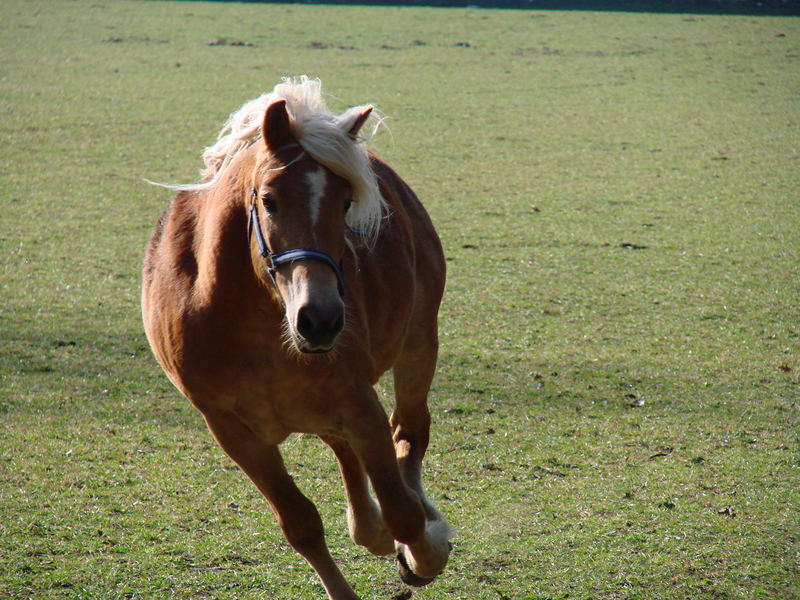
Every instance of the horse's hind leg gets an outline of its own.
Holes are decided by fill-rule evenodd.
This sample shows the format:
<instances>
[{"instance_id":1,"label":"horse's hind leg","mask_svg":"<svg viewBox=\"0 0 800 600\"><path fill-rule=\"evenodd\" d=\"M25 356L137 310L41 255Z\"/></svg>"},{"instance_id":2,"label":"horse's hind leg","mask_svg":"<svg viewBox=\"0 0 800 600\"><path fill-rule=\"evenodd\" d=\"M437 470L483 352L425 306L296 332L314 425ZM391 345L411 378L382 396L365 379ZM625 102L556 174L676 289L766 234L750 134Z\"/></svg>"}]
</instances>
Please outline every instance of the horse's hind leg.
<instances>
[{"instance_id":1,"label":"horse's hind leg","mask_svg":"<svg viewBox=\"0 0 800 600\"><path fill-rule=\"evenodd\" d=\"M390 420L397 461L406 484L417 493L425 510L426 522L426 535L435 546L446 544L449 549L450 528L426 496L421 478L422 462L429 443L430 414L427 404L427 397L434 375L438 350L438 339L435 315L432 319L412 321L404 347L393 368L396 405ZM398 544L401 573L408 584L425 584L422 579L414 579L413 574L418 572L418 563L413 547Z\"/></svg>"},{"instance_id":2,"label":"horse's hind leg","mask_svg":"<svg viewBox=\"0 0 800 600\"><path fill-rule=\"evenodd\" d=\"M394 540L385 528L379 506L370 494L368 480L360 461L349 445L344 439L330 436L321 437L333 450L337 458L344 483L348 502L347 518L349 530L351 537L356 544L366 547L372 553L381 556L391 554L394 550Z\"/></svg>"},{"instance_id":3,"label":"horse's hind leg","mask_svg":"<svg viewBox=\"0 0 800 600\"><path fill-rule=\"evenodd\" d=\"M209 428L221 447L246 473L268 500L289 543L315 570L322 581L330 600L359 600L334 562L326 546L321 518L313 503L300 492L287 472L277 447L263 443L232 413L226 411L206 410L204 415Z\"/></svg>"},{"instance_id":4,"label":"horse's hind leg","mask_svg":"<svg viewBox=\"0 0 800 600\"><path fill-rule=\"evenodd\" d=\"M412 320L403 348L393 367L393 376L395 392L395 407L390 422L398 463L406 483L425 501L425 496L421 478L421 465L429 443L430 415L427 403L427 397L435 372L438 349L437 321L434 313L433 318ZM434 514L427 514L428 519L438 518L430 503L426 502L426 511L432 510Z\"/></svg>"}]
</instances>

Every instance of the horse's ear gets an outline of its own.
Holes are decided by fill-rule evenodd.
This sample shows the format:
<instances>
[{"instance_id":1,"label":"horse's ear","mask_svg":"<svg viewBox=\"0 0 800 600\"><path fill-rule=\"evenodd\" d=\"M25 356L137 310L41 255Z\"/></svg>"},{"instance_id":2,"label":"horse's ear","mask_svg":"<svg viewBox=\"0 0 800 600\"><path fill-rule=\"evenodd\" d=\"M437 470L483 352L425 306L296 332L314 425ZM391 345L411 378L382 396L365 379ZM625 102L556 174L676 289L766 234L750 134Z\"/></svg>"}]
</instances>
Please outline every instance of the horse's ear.
<instances>
[{"instance_id":1,"label":"horse's ear","mask_svg":"<svg viewBox=\"0 0 800 600\"><path fill-rule=\"evenodd\" d=\"M262 136L268 149L274 152L287 145L295 141L291 128L285 100L278 100L270 105L266 110L262 127Z\"/></svg>"},{"instance_id":2,"label":"horse's ear","mask_svg":"<svg viewBox=\"0 0 800 600\"><path fill-rule=\"evenodd\" d=\"M348 134L351 138L355 140L357 138L359 131L364 124L374 108L371 106L365 106L361 111L356 118L348 130Z\"/></svg>"}]
</instances>

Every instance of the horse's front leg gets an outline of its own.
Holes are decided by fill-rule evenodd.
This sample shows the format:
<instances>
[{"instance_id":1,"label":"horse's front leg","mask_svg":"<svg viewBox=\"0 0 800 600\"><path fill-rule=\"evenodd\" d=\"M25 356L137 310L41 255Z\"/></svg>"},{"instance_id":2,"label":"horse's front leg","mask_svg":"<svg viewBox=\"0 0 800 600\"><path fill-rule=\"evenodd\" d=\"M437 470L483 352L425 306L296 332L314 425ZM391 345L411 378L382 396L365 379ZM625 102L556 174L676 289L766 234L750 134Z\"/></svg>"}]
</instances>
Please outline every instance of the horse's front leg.
<instances>
[{"instance_id":1,"label":"horse's front leg","mask_svg":"<svg viewBox=\"0 0 800 600\"><path fill-rule=\"evenodd\" d=\"M301 493L286 470L277 446L265 444L232 412L211 409L204 411L204 416L210 430L222 448L245 472L267 499L288 542L314 569L322 581L330 600L359 600L334 562L326 546L321 518L313 503Z\"/></svg>"},{"instance_id":2,"label":"horse's front leg","mask_svg":"<svg viewBox=\"0 0 800 600\"><path fill-rule=\"evenodd\" d=\"M332 448L337 458L344 483L348 503L347 514L348 526L351 537L356 544L366 547L372 553L379 556L384 556L393 553L395 549L394 541L387 531L382 518L380 508L370 493L368 479L360 461L345 439L331 436L321 436L324 442Z\"/></svg>"},{"instance_id":3,"label":"horse's front leg","mask_svg":"<svg viewBox=\"0 0 800 600\"><path fill-rule=\"evenodd\" d=\"M374 391L370 386L364 386L354 397L354 401L348 405L344 420L348 442L366 470L379 501L384 523L389 533L395 540L404 581L412 585L423 585L429 582L443 570L448 560L450 548L449 540L450 532L446 524L437 513L431 515L432 506L419 494L409 486L401 473L396 454L390 425Z\"/></svg>"}]
</instances>

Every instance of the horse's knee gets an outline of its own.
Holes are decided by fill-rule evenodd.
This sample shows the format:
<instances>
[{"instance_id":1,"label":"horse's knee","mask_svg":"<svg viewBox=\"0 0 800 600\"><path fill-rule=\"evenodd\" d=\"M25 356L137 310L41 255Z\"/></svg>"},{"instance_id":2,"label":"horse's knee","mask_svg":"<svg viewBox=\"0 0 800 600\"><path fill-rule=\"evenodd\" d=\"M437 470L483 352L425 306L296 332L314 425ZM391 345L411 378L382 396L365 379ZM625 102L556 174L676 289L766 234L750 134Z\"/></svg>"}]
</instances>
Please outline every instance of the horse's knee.
<instances>
[{"instance_id":1,"label":"horse's knee","mask_svg":"<svg viewBox=\"0 0 800 600\"><path fill-rule=\"evenodd\" d=\"M395 548L393 539L384 525L379 508L373 503L368 511L356 514L350 506L347 513L349 533L353 542L368 549L372 553L379 556L385 556L391 554Z\"/></svg>"},{"instance_id":2,"label":"horse's knee","mask_svg":"<svg viewBox=\"0 0 800 600\"><path fill-rule=\"evenodd\" d=\"M284 530L284 535L291 546L300 554L305 556L309 552L318 548L324 544L324 536L322 528L318 529L311 529L305 528L301 531L290 531Z\"/></svg>"},{"instance_id":3,"label":"horse's knee","mask_svg":"<svg viewBox=\"0 0 800 600\"><path fill-rule=\"evenodd\" d=\"M308 504L292 507L291 512L282 514L280 520L281 528L288 543L301 555L318 548L324 544L324 529L320 514L309 500Z\"/></svg>"}]
</instances>

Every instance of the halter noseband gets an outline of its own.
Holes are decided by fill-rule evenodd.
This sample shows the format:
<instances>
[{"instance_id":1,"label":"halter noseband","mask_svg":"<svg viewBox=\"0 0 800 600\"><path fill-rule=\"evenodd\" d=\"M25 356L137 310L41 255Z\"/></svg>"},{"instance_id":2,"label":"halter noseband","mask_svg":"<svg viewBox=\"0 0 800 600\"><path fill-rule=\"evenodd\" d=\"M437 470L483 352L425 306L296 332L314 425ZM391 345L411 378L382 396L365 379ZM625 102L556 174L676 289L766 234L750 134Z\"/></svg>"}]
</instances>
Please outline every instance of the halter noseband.
<instances>
[{"instance_id":1,"label":"halter noseband","mask_svg":"<svg viewBox=\"0 0 800 600\"><path fill-rule=\"evenodd\" d=\"M313 259L327 264L334 272L337 278L338 292L342 298L345 294L345 285L343 273L342 260L337 264L332 257L323 251L312 249L294 249L275 254L270 251L262 232L256 203L252 202L250 206L250 215L248 223L248 244L254 231L261 256L265 259L267 266L267 272L275 285L275 269L282 264L303 259Z\"/></svg>"}]
</instances>

